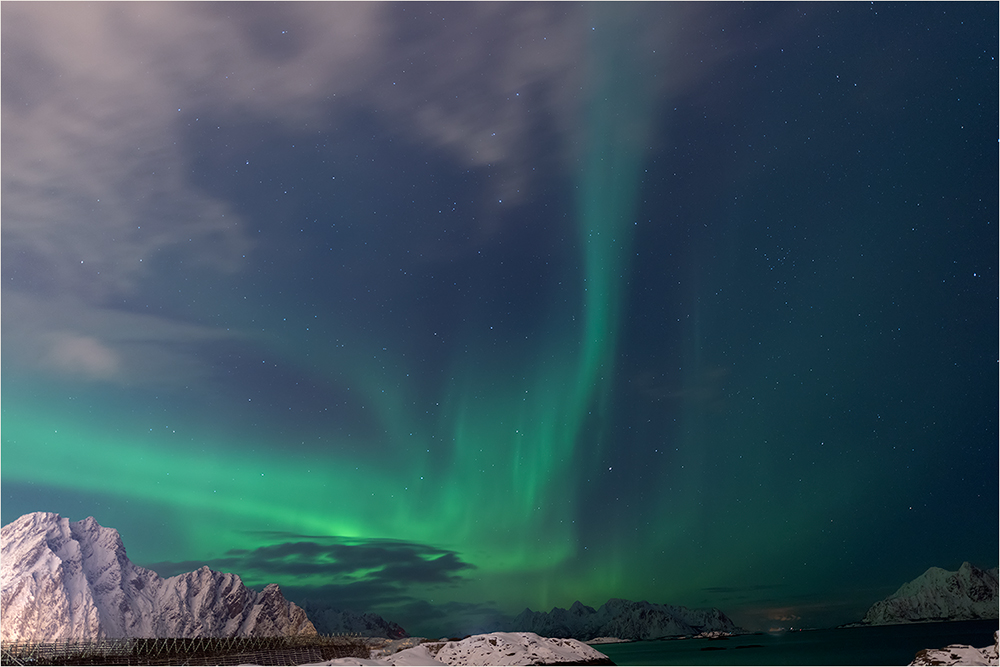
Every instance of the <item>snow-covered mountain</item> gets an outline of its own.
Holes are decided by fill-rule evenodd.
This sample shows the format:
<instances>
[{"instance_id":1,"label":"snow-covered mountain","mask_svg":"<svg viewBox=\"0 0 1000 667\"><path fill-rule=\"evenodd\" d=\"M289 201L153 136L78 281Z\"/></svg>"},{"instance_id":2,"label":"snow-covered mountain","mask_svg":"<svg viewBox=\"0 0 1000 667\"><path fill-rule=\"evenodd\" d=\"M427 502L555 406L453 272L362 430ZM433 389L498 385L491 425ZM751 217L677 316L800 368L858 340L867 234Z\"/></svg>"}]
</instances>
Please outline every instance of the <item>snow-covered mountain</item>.
<instances>
[{"instance_id":1,"label":"snow-covered mountain","mask_svg":"<svg viewBox=\"0 0 1000 667\"><path fill-rule=\"evenodd\" d=\"M348 633L369 637L383 637L391 639L400 639L408 636L405 630L396 623L389 621L374 613L358 613L348 610L337 609L324 604L307 600L300 600L301 606L320 634L327 635Z\"/></svg>"},{"instance_id":2,"label":"snow-covered mountain","mask_svg":"<svg viewBox=\"0 0 1000 667\"><path fill-rule=\"evenodd\" d=\"M671 636L688 635L709 631L740 632L739 628L723 613L716 608L692 609L680 606L665 605L616 599L611 599L596 610L577 601L569 609L555 608L549 613L532 611L527 608L513 620L511 630L531 632L550 637L570 637L581 640L588 640L597 637L617 637L622 639L645 640Z\"/></svg>"},{"instance_id":3,"label":"snow-covered mountain","mask_svg":"<svg viewBox=\"0 0 1000 667\"><path fill-rule=\"evenodd\" d=\"M934 566L916 579L901 586L895 593L871 606L862 620L862 624L881 625L917 622L992 619L998 618L998 568L982 570L966 562L955 573Z\"/></svg>"},{"instance_id":4,"label":"snow-covered mountain","mask_svg":"<svg viewBox=\"0 0 1000 667\"><path fill-rule=\"evenodd\" d=\"M0 641L33 640L44 641L125 637L172 637L276 635L311 635L317 632L302 609L284 599L278 586L272 583L258 593L244 586L238 575L216 572L206 568L164 579L150 570L131 564L117 530L100 526L93 517L74 522L53 513L39 512L25 515L0 529Z\"/></svg>"}]
</instances>

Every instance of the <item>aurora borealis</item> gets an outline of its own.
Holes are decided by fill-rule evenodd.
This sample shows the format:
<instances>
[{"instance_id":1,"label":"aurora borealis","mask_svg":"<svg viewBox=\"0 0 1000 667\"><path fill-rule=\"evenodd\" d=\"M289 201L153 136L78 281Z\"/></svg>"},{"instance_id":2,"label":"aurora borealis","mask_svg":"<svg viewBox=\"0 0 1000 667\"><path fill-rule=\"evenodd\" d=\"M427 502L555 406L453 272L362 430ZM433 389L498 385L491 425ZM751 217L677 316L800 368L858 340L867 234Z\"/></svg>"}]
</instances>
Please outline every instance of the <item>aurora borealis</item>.
<instances>
[{"instance_id":1,"label":"aurora borealis","mask_svg":"<svg viewBox=\"0 0 1000 667\"><path fill-rule=\"evenodd\" d=\"M2 129L2 520L48 510L119 529L132 560L165 576L204 565L240 574L250 586L278 582L288 596L381 614L419 635L464 634L521 611L620 598L719 608L746 627L844 624L930 566L996 565L998 546L997 8L995 4L842 4L4 3Z\"/></svg>"}]
</instances>

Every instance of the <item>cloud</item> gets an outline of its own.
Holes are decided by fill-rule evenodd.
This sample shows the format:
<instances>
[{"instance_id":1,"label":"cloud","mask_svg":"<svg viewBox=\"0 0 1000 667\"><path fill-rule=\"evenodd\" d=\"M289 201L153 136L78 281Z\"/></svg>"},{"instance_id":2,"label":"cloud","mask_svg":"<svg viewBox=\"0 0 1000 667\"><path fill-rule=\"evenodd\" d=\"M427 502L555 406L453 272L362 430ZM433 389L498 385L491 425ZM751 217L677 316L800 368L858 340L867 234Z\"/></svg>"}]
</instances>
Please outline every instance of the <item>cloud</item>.
<instances>
[{"instance_id":1,"label":"cloud","mask_svg":"<svg viewBox=\"0 0 1000 667\"><path fill-rule=\"evenodd\" d=\"M769 614L769 618L776 621L791 622L801 620L801 616L790 612L790 608L783 609L771 610Z\"/></svg>"},{"instance_id":2,"label":"cloud","mask_svg":"<svg viewBox=\"0 0 1000 667\"><path fill-rule=\"evenodd\" d=\"M582 147L580 122L593 77L587 41L600 23L593 7L542 3L397 4L393 3L5 3L2 7L3 64L2 129L2 247L3 293L26 295L23 326L40 335L70 336L46 353L25 356L91 379L133 381L143 374L135 356L108 337L71 326L67 318L42 330L49 301L64 297L92 309L110 308L140 290L158 256L176 258L176 265L229 274L240 272L253 248L248 222L222 193L207 189L193 168L202 149L245 161L254 146L192 146L194 124L264 123L288 131L323 131L360 112L379 119L388 132L442 153L460 165L488 171L493 195L511 205L529 196L536 170L572 168ZM651 72L649 97L662 98L691 88L714 64L729 58L739 45L706 36L727 11L671 4L632 6L621 21L636 59ZM198 365L165 336L142 334L147 345L170 348L151 356L179 361L171 377ZM495 214L476 216L468 237L477 244L494 235L504 222Z\"/></svg>"},{"instance_id":3,"label":"cloud","mask_svg":"<svg viewBox=\"0 0 1000 667\"><path fill-rule=\"evenodd\" d=\"M34 367L85 379L131 383L149 377L147 359L166 360L169 379L197 369L197 360L180 347L191 340L182 326L146 328L150 321L119 307L123 300L141 289L158 257L169 256L185 267L203 267L222 274L239 272L254 245L234 203L204 187L192 170L191 124L211 118L216 123L256 121L287 128L331 128L344 113L377 113L414 142L427 142L464 163L506 170L526 142L524 130L533 109L506 98L562 79L574 56L549 46L544 59L520 55L554 10L483 7L402 6L376 3L179 3L3 5L2 141L2 263L4 296L19 298L19 327L27 336L6 336L9 354ZM70 302L90 320L116 309L116 321L136 319L124 329L143 332L126 347L112 334L77 327L68 316L52 321L53 304ZM493 179L500 191L520 190L512 176ZM530 29L521 44L516 29Z\"/></svg>"},{"instance_id":4,"label":"cloud","mask_svg":"<svg viewBox=\"0 0 1000 667\"><path fill-rule=\"evenodd\" d=\"M11 290L4 293L2 341L8 352L3 359L4 371L27 375L38 372L69 380L111 381L126 385L166 385L207 379L209 371L201 360L197 351L213 341L238 339L240 335L227 331L156 316L91 305L67 296L44 297Z\"/></svg>"},{"instance_id":5,"label":"cloud","mask_svg":"<svg viewBox=\"0 0 1000 667\"><path fill-rule=\"evenodd\" d=\"M230 202L203 190L191 176L191 159L182 140L198 113L216 120L255 118L290 126L330 124L340 111L377 108L395 118L395 124L475 165L502 164L524 145L527 107L506 99L538 82L559 81L573 58L555 46L536 57L516 58L520 38L530 43L546 17L521 10L498 13L497 7L449 9L446 23L412 8L375 4L258 3L215 5L183 4L80 4L3 6L4 73L3 118L3 228L4 274L16 287L49 293L69 293L96 303L133 290L155 254L172 249L222 272L239 270L239 259L250 247L244 224ZM519 37L516 28L532 30Z\"/></svg>"},{"instance_id":6,"label":"cloud","mask_svg":"<svg viewBox=\"0 0 1000 667\"><path fill-rule=\"evenodd\" d=\"M5 271L32 285L98 299L132 289L153 254L172 248L221 270L236 270L249 242L243 223L230 203L201 189L191 174L191 160L181 139L199 114L216 120L255 118L290 127L331 127L339 115L364 109L378 113L414 142L428 142L468 165L498 168L497 190L512 202L525 193L532 144L541 126L563 137L563 148L572 144L589 75L584 66L589 13L574 6L527 4L405 5L368 3L141 3L16 3L4 6L3 193ZM637 42L662 42L674 30L660 10L635 18ZM660 88L680 85L692 68L668 67L655 80Z\"/></svg>"},{"instance_id":7,"label":"cloud","mask_svg":"<svg viewBox=\"0 0 1000 667\"><path fill-rule=\"evenodd\" d=\"M279 583L286 598L301 603L305 601L337 609L378 613L386 618L400 623L410 632L433 635L445 631L464 634L480 629L495 630L508 619L493 602L432 604L418 598L414 591L426 592L429 587L452 587L462 582L466 574L475 569L456 552L413 542L385 539L360 539L294 535L286 533L260 534L286 540L254 549L233 549L223 556L205 561L173 561L142 564L166 578L208 565L212 570L238 573L244 580L258 586L272 582Z\"/></svg>"},{"instance_id":8,"label":"cloud","mask_svg":"<svg viewBox=\"0 0 1000 667\"><path fill-rule=\"evenodd\" d=\"M191 256L231 269L233 257L243 246L237 219L226 202L202 194L186 181L185 158L177 147L175 121L183 82L164 73L156 55L158 41L133 7L119 9L104 5L61 4L42 8L3 8L6 76L3 105L3 162L4 272L16 285L47 293L70 293L92 301L129 291L154 253L190 238ZM179 53L175 67L184 68L187 59Z\"/></svg>"},{"instance_id":9,"label":"cloud","mask_svg":"<svg viewBox=\"0 0 1000 667\"><path fill-rule=\"evenodd\" d=\"M365 595L381 599L387 596L398 598L407 587L414 585L451 585L461 581L465 573L476 567L463 561L457 552L412 542L380 539L313 538L281 542L252 549L233 549L221 557L202 562L187 561L154 563L146 566L164 576L171 576L207 565L216 570L234 572L251 581L308 582L320 588L332 586L339 590L364 590Z\"/></svg>"},{"instance_id":10,"label":"cloud","mask_svg":"<svg viewBox=\"0 0 1000 667\"><path fill-rule=\"evenodd\" d=\"M104 379L115 376L119 372L120 363L119 356L107 346L95 338L66 332L59 332L51 336L52 340L49 352L45 358L45 362L57 370L71 374L80 374L92 378Z\"/></svg>"}]
</instances>

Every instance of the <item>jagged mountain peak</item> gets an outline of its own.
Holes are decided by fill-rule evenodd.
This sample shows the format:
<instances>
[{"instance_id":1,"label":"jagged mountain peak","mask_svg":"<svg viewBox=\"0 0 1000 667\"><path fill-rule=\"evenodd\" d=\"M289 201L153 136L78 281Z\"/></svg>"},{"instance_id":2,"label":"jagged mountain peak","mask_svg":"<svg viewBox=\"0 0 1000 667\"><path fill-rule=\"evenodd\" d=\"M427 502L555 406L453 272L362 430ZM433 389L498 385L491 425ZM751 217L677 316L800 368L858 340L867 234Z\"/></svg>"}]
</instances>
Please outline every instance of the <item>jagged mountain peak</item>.
<instances>
[{"instance_id":1,"label":"jagged mountain peak","mask_svg":"<svg viewBox=\"0 0 1000 667\"><path fill-rule=\"evenodd\" d=\"M29 639L44 641L122 637L172 637L316 634L304 611L285 600L274 583L259 593L245 587L237 574L214 572L206 566L165 580L153 571L135 565L128 559L122 539L116 530L102 526L92 517L73 522L52 512L37 512L23 516L0 529L0 599L4 621L0 636L5 641Z\"/></svg>"},{"instance_id":2,"label":"jagged mountain peak","mask_svg":"<svg viewBox=\"0 0 1000 667\"><path fill-rule=\"evenodd\" d=\"M592 614L596 612L594 608L587 606L578 600L573 603L569 609L570 613L577 616L581 616L587 614Z\"/></svg>"}]
</instances>

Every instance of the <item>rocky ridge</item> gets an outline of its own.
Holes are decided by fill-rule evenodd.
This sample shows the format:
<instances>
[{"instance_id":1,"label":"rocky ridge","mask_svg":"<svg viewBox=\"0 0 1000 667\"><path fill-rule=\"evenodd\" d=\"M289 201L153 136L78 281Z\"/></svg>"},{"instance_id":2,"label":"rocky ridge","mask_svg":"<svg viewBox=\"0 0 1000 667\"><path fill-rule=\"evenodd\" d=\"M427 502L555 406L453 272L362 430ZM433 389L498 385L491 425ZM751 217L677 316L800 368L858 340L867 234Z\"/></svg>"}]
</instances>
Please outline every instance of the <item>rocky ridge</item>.
<instances>
[{"instance_id":1,"label":"rocky ridge","mask_svg":"<svg viewBox=\"0 0 1000 667\"><path fill-rule=\"evenodd\" d=\"M379 637L391 639L400 639L409 636L399 624L387 620L374 613L359 613L352 611L333 608L324 604L306 600L301 602L301 606L320 634L326 635L341 634L355 634L367 637Z\"/></svg>"},{"instance_id":2,"label":"rocky ridge","mask_svg":"<svg viewBox=\"0 0 1000 667\"><path fill-rule=\"evenodd\" d=\"M278 586L272 583L258 593L246 587L237 575L212 571L207 567L165 579L150 570L134 565L128 558L120 535L113 529L100 526L92 516L74 523L54 513L38 512L22 516L0 530L0 612L3 618L0 637L4 641L26 641L85 640L126 637L225 637L238 636L313 635L317 632L301 608L285 600Z\"/></svg>"},{"instance_id":3,"label":"rocky ridge","mask_svg":"<svg viewBox=\"0 0 1000 667\"><path fill-rule=\"evenodd\" d=\"M584 641L600 637L612 637L631 640L648 640L671 636L692 635L708 631L719 631L733 633L742 631L722 612L716 608L692 609L682 606L666 605L617 599L611 599L596 610L577 601L569 609L555 608L550 612L536 612L526 609L513 620L510 630L514 631L531 632L550 637L568 637Z\"/></svg>"}]
</instances>

